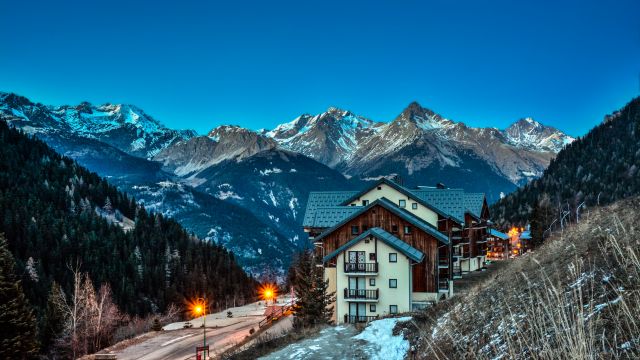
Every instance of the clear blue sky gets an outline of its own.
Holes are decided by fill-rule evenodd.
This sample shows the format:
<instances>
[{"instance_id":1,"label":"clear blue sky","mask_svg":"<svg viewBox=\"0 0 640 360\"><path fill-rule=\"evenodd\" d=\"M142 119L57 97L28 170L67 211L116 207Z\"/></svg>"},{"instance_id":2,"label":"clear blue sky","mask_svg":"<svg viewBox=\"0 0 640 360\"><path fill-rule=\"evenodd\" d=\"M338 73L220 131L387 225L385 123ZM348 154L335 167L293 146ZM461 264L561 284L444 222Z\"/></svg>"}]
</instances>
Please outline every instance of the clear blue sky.
<instances>
[{"instance_id":1,"label":"clear blue sky","mask_svg":"<svg viewBox=\"0 0 640 360\"><path fill-rule=\"evenodd\" d=\"M574 135L582 135L609 113L640 94L640 1L379 1L169 1L12 1L0 1L0 90L17 92L41 103L52 104L121 102L136 104L171 128L192 128L202 133L218 125L228 123L254 128L270 128L304 113L318 113L333 105L382 121L391 120L413 99L449 118L475 126L504 127L521 117L530 116Z\"/></svg>"}]
</instances>

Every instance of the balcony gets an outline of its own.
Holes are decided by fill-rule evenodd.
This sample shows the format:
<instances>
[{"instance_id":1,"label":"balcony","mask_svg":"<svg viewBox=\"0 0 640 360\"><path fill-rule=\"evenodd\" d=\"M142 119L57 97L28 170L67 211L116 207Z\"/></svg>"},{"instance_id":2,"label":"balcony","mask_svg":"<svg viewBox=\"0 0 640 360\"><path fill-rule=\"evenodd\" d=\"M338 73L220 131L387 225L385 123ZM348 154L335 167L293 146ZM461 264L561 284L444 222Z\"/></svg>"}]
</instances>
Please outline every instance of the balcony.
<instances>
[{"instance_id":1,"label":"balcony","mask_svg":"<svg viewBox=\"0 0 640 360\"><path fill-rule=\"evenodd\" d=\"M345 314L344 317L344 322L347 323L353 324L358 323L366 323L375 320L379 319L379 316L358 316Z\"/></svg>"},{"instance_id":2,"label":"balcony","mask_svg":"<svg viewBox=\"0 0 640 360\"><path fill-rule=\"evenodd\" d=\"M377 262L373 263L344 263L344 273L359 273L374 274L378 272L378 263Z\"/></svg>"},{"instance_id":3,"label":"balcony","mask_svg":"<svg viewBox=\"0 0 640 360\"><path fill-rule=\"evenodd\" d=\"M439 258L438 263L438 267L442 269L443 268L448 268L449 266L449 258Z\"/></svg>"},{"instance_id":4,"label":"balcony","mask_svg":"<svg viewBox=\"0 0 640 360\"><path fill-rule=\"evenodd\" d=\"M369 289L371 290L363 289L352 289L344 288L344 298L348 300L358 300L373 301L377 301L379 297L379 289Z\"/></svg>"},{"instance_id":5,"label":"balcony","mask_svg":"<svg viewBox=\"0 0 640 360\"><path fill-rule=\"evenodd\" d=\"M454 265L453 268L453 279L460 279L462 278L462 274L461 267L460 265Z\"/></svg>"},{"instance_id":6,"label":"balcony","mask_svg":"<svg viewBox=\"0 0 640 360\"><path fill-rule=\"evenodd\" d=\"M449 279L447 278L442 278L444 279L439 279L438 284L438 290L441 292L448 292L449 288Z\"/></svg>"}]
</instances>

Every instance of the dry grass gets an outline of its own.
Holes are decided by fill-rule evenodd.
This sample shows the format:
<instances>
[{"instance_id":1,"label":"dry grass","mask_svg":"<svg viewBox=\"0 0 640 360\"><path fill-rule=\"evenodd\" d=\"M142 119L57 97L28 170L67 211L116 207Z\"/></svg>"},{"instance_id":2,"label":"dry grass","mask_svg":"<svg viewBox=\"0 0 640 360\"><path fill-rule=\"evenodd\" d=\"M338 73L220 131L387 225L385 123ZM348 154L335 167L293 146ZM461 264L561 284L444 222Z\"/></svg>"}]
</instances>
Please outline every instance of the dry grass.
<instances>
[{"instance_id":1,"label":"dry grass","mask_svg":"<svg viewBox=\"0 0 640 360\"><path fill-rule=\"evenodd\" d=\"M441 303L416 317L408 330L413 349L410 358L444 359L640 359L640 234L637 229L636 218L640 211L640 200L632 199L592 212L590 218L549 240L539 249L495 272L493 276L473 288L466 294Z\"/></svg>"}]
</instances>

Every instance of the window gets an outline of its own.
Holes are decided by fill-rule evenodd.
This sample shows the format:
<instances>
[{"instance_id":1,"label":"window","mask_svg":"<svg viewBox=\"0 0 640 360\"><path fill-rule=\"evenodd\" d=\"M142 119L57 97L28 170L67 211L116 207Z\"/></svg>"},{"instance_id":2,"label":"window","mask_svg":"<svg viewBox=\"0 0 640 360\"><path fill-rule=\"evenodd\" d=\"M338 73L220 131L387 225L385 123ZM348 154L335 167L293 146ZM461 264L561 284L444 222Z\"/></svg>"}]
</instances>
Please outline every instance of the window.
<instances>
[{"instance_id":1,"label":"window","mask_svg":"<svg viewBox=\"0 0 640 360\"><path fill-rule=\"evenodd\" d=\"M369 260L371 261L375 261L376 259L376 253L370 253L369 256Z\"/></svg>"},{"instance_id":2,"label":"window","mask_svg":"<svg viewBox=\"0 0 640 360\"><path fill-rule=\"evenodd\" d=\"M392 233L397 233L398 231L398 225L392 225Z\"/></svg>"},{"instance_id":3,"label":"window","mask_svg":"<svg viewBox=\"0 0 640 360\"><path fill-rule=\"evenodd\" d=\"M390 314L397 314L398 312L398 306L396 305L390 305L389 310Z\"/></svg>"},{"instance_id":4,"label":"window","mask_svg":"<svg viewBox=\"0 0 640 360\"><path fill-rule=\"evenodd\" d=\"M351 229L351 234L353 235L357 235L359 232L359 227L357 226L352 226Z\"/></svg>"},{"instance_id":5,"label":"window","mask_svg":"<svg viewBox=\"0 0 640 360\"><path fill-rule=\"evenodd\" d=\"M375 278L370 278L369 281L369 285L371 286L375 286L376 283Z\"/></svg>"},{"instance_id":6,"label":"window","mask_svg":"<svg viewBox=\"0 0 640 360\"><path fill-rule=\"evenodd\" d=\"M357 206L355 205L357 204L353 203L349 206Z\"/></svg>"},{"instance_id":7,"label":"window","mask_svg":"<svg viewBox=\"0 0 640 360\"><path fill-rule=\"evenodd\" d=\"M397 288L397 279L389 279L389 287L392 288Z\"/></svg>"},{"instance_id":8,"label":"window","mask_svg":"<svg viewBox=\"0 0 640 360\"><path fill-rule=\"evenodd\" d=\"M389 253L389 262L393 263L397 262L397 253Z\"/></svg>"},{"instance_id":9,"label":"window","mask_svg":"<svg viewBox=\"0 0 640 360\"><path fill-rule=\"evenodd\" d=\"M404 233L406 234L410 234L412 233L412 229L411 226L405 225L404 228Z\"/></svg>"},{"instance_id":10,"label":"window","mask_svg":"<svg viewBox=\"0 0 640 360\"><path fill-rule=\"evenodd\" d=\"M368 224L363 224L362 229L363 233L364 232L367 230L368 230Z\"/></svg>"},{"instance_id":11,"label":"window","mask_svg":"<svg viewBox=\"0 0 640 360\"><path fill-rule=\"evenodd\" d=\"M374 304L370 304L370 312L376 312L376 305Z\"/></svg>"},{"instance_id":12,"label":"window","mask_svg":"<svg viewBox=\"0 0 640 360\"><path fill-rule=\"evenodd\" d=\"M405 208L406 206L406 200L399 200L399 207L401 208Z\"/></svg>"},{"instance_id":13,"label":"window","mask_svg":"<svg viewBox=\"0 0 640 360\"><path fill-rule=\"evenodd\" d=\"M362 206L367 206L369 204L369 200L362 200Z\"/></svg>"},{"instance_id":14,"label":"window","mask_svg":"<svg viewBox=\"0 0 640 360\"><path fill-rule=\"evenodd\" d=\"M378 185L377 190L382 190L382 188L383 187L379 186Z\"/></svg>"},{"instance_id":15,"label":"window","mask_svg":"<svg viewBox=\"0 0 640 360\"><path fill-rule=\"evenodd\" d=\"M418 204L416 203L412 203L412 209L416 210L417 208L418 210Z\"/></svg>"}]
</instances>

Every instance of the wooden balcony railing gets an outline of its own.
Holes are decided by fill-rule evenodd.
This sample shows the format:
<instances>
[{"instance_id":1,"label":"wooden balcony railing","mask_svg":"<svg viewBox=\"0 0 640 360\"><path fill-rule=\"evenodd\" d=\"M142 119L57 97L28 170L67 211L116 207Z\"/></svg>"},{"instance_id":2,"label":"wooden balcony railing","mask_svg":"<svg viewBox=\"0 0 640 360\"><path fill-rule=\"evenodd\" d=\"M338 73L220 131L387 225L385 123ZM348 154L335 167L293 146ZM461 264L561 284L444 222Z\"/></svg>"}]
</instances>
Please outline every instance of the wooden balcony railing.
<instances>
[{"instance_id":1,"label":"wooden balcony railing","mask_svg":"<svg viewBox=\"0 0 640 360\"><path fill-rule=\"evenodd\" d=\"M374 263L345 263L344 266L344 272L347 273L377 273L378 271L378 263L376 262Z\"/></svg>"},{"instance_id":2,"label":"wooden balcony railing","mask_svg":"<svg viewBox=\"0 0 640 360\"><path fill-rule=\"evenodd\" d=\"M374 320L379 319L379 316L358 316L345 314L344 317L344 322L347 323L353 324L358 323L366 323Z\"/></svg>"},{"instance_id":3,"label":"wooden balcony railing","mask_svg":"<svg viewBox=\"0 0 640 360\"><path fill-rule=\"evenodd\" d=\"M379 296L379 289L352 289L344 288L344 299L351 299L372 300L377 300Z\"/></svg>"}]
</instances>

